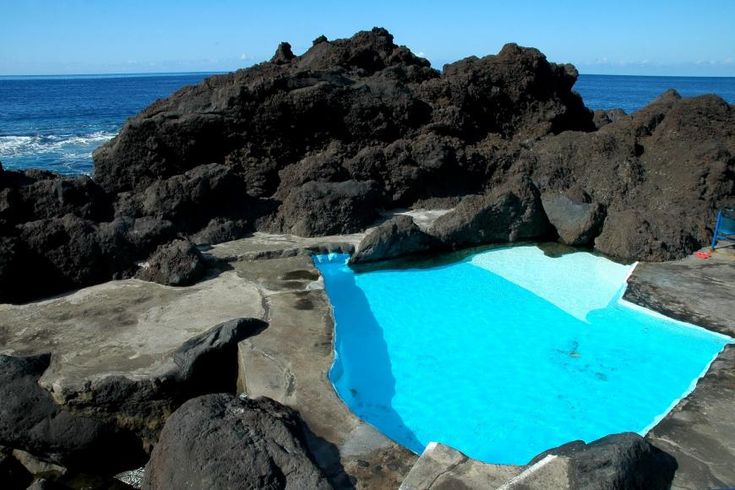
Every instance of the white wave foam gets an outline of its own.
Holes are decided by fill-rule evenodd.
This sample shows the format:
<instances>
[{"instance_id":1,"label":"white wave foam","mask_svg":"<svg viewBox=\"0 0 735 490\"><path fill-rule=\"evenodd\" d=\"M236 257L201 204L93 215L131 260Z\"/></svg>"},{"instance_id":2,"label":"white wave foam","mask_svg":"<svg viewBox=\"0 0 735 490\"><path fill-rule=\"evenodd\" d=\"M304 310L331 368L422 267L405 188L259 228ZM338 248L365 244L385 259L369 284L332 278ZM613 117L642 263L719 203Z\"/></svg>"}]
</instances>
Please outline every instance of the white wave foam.
<instances>
[{"instance_id":1,"label":"white wave foam","mask_svg":"<svg viewBox=\"0 0 735 490\"><path fill-rule=\"evenodd\" d=\"M78 159L83 158L91 158L92 151L98 146L114 137L116 133L97 131L84 135L64 135L34 136L18 135L0 136L0 157L18 157L54 153L58 153L60 158Z\"/></svg>"}]
</instances>

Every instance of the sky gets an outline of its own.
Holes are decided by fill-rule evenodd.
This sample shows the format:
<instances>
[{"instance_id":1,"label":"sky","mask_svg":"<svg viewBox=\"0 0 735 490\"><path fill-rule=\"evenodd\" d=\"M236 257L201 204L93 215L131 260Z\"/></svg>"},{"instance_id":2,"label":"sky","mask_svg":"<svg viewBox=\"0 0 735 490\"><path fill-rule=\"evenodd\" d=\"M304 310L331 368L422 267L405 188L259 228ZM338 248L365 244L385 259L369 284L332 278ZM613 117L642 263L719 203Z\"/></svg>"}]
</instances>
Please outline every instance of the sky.
<instances>
[{"instance_id":1,"label":"sky","mask_svg":"<svg viewBox=\"0 0 735 490\"><path fill-rule=\"evenodd\" d=\"M134 0L0 0L0 75L14 75L228 71L269 59L280 41L289 41L297 55L309 48L312 40L322 34L331 39L351 36L354 32L380 26L387 28L398 43L429 59L434 67L472 55L496 54L507 41L538 48L553 62L573 63L581 73L601 74L709 76L735 76L735 0L684 1L680 0L614 1L527 1L456 0L450 1L330 1Z\"/></svg>"}]
</instances>

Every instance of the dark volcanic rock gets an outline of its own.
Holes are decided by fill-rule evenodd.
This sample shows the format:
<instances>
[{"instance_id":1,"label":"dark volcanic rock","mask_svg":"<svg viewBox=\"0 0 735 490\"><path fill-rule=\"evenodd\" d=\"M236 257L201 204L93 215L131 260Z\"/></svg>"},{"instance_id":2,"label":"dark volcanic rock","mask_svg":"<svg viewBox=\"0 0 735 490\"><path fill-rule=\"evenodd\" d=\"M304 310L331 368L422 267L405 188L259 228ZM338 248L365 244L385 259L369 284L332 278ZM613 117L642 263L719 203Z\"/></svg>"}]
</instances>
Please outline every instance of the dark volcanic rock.
<instances>
[{"instance_id":1,"label":"dark volcanic rock","mask_svg":"<svg viewBox=\"0 0 735 490\"><path fill-rule=\"evenodd\" d=\"M0 231L4 227L42 219L58 218L68 214L73 214L81 218L96 221L112 219L112 207L111 198L94 182L89 177L83 176L75 178L62 177L48 172L30 170L21 172L13 171L3 171L0 175Z\"/></svg>"},{"instance_id":2,"label":"dark volcanic rock","mask_svg":"<svg viewBox=\"0 0 735 490\"><path fill-rule=\"evenodd\" d=\"M196 87L185 88L128 121L118 137L95 152L95 178L108 191L139 189L161 177L166 178L205 163L223 163L242 176L254 196L269 196L277 191L286 196L295 186L290 181L279 182L278 172L338 142L344 146L337 162L345 162L367 147L385 154L387 146L399 140L420 147L440 138L451 138L441 142L439 153L419 151L404 154L406 164L395 161L398 166L410 165L426 179L453 176L464 184L477 172L487 172L489 157L467 147L492 134L503 140L526 140L569 129L593 130L592 114L571 89L578 75L572 66L549 63L540 51L507 44L498 55L463 60L448 66L443 74L431 68L425 59L414 56L407 48L394 44L392 34L377 27L349 38L331 41L321 38L302 56L294 56L286 42L280 46L272 61L227 75L212 77ZM406 177L400 172L378 171L381 188L393 187ZM350 178L366 181L357 167ZM460 186L450 190L460 194L468 192ZM453 172L441 165L442 161L455 168Z\"/></svg>"},{"instance_id":3,"label":"dark volcanic rock","mask_svg":"<svg viewBox=\"0 0 735 490\"><path fill-rule=\"evenodd\" d=\"M626 117L610 123L593 133L567 132L546 138L521 155L516 171L531 174L543 192L564 190L576 185L590 193L592 200L601 204L607 209L608 216L594 245L602 252L627 259L644 260L669 260L682 257L709 243L715 210L735 201L735 110L720 98L712 95L683 99L675 91L668 91L648 106Z\"/></svg>"},{"instance_id":4,"label":"dark volcanic rock","mask_svg":"<svg viewBox=\"0 0 735 490\"><path fill-rule=\"evenodd\" d=\"M215 218L210 221L207 226L190 237L191 241L196 244L204 244L211 245L234 240L244 237L247 233L249 228L245 220L234 220L223 218Z\"/></svg>"},{"instance_id":5,"label":"dark volcanic rock","mask_svg":"<svg viewBox=\"0 0 735 490\"><path fill-rule=\"evenodd\" d=\"M537 462L547 455L552 454L569 458L570 462L570 488L582 490L615 489L665 490L669 489L678 465L673 457L652 445L638 434L632 433L621 433L607 436L587 444L582 441L575 441L544 452L533 459L530 464Z\"/></svg>"},{"instance_id":6,"label":"dark volcanic rock","mask_svg":"<svg viewBox=\"0 0 735 490\"><path fill-rule=\"evenodd\" d=\"M577 193L571 192L561 193L547 192L541 196L543 208L551 224L556 230L562 243L573 246L584 246L591 245L594 239L599 233L605 218L604 208L598 203L592 203L586 193Z\"/></svg>"},{"instance_id":7,"label":"dark volcanic rock","mask_svg":"<svg viewBox=\"0 0 735 490\"><path fill-rule=\"evenodd\" d=\"M149 216L171 221L179 232L195 232L206 226L212 218L222 217L246 218L250 211L250 200L244 183L228 167L213 164L199 166L183 174L155 182L139 193L126 193L121 195L116 205L117 216L140 217Z\"/></svg>"},{"instance_id":8,"label":"dark volcanic rock","mask_svg":"<svg viewBox=\"0 0 735 490\"><path fill-rule=\"evenodd\" d=\"M146 454L157 439L166 418L183 403L190 398L213 392L234 392L237 378L237 343L263 330L267 324L257 319L237 319L217 325L184 343L161 362L160 367L148 373L140 373L134 378L111 374L92 379L66 380L64 384L46 384L42 376L49 368L50 356L46 354L30 357L1 355L0 363L0 444L26 451L45 460L65 466L73 473L111 474L118 471L138 467L146 460Z\"/></svg>"},{"instance_id":9,"label":"dark volcanic rock","mask_svg":"<svg viewBox=\"0 0 735 490\"><path fill-rule=\"evenodd\" d=\"M493 190L488 194L480 196L468 196L455 208L435 221L429 232L446 246L454 248L489 243L498 243L541 238L547 235L550 229L549 223L542 206L538 189L528 179L520 179Z\"/></svg>"},{"instance_id":10,"label":"dark volcanic rock","mask_svg":"<svg viewBox=\"0 0 735 490\"><path fill-rule=\"evenodd\" d=\"M38 380L49 364L49 356L19 357L0 355L0 399L4 400L0 406L0 444L22 449L41 456L45 459L72 468L92 468L97 472L114 471L141 464L145 457L138 441L131 432L89 417L75 415L57 406L48 392L39 386ZM114 458L109 454L117 454Z\"/></svg>"},{"instance_id":11,"label":"dark volcanic rock","mask_svg":"<svg viewBox=\"0 0 735 490\"><path fill-rule=\"evenodd\" d=\"M345 181L337 183L325 182L309 182L291 191L279 210L272 227L274 231L293 234L306 237L324 235L350 233L361 231L377 219L379 192L374 182Z\"/></svg>"},{"instance_id":12,"label":"dark volcanic rock","mask_svg":"<svg viewBox=\"0 0 735 490\"><path fill-rule=\"evenodd\" d=\"M593 121L596 128L598 129L608 124L619 120L627 116L624 110L617 108L616 109L602 110L595 110L593 114Z\"/></svg>"},{"instance_id":13,"label":"dark volcanic rock","mask_svg":"<svg viewBox=\"0 0 735 490\"><path fill-rule=\"evenodd\" d=\"M695 225L693 217L689 219L663 211L645 213L644 211L635 209L612 210L606 219L602 232L595 240L595 248L605 254L624 259L628 259L632 257L640 257L650 261L662 261L671 260L682 255L682 252L691 252L701 247L701 238L691 231Z\"/></svg>"},{"instance_id":14,"label":"dark volcanic rock","mask_svg":"<svg viewBox=\"0 0 735 490\"><path fill-rule=\"evenodd\" d=\"M12 455L12 449L0 446L0 482L7 490L22 490L28 487L34 478L29 471ZM0 165L0 172L3 170Z\"/></svg>"},{"instance_id":15,"label":"dark volcanic rock","mask_svg":"<svg viewBox=\"0 0 735 490\"><path fill-rule=\"evenodd\" d=\"M350 264L354 264L379 261L392 259L407 255L425 252L436 246L436 239L422 231L414 222L410 216L400 215L387 221L374 229L361 241L355 253L350 259Z\"/></svg>"},{"instance_id":16,"label":"dark volcanic rock","mask_svg":"<svg viewBox=\"0 0 735 490\"><path fill-rule=\"evenodd\" d=\"M324 489L331 488L318 467L312 462L304 440L302 423L296 412L270 399L241 399L227 394L215 394L190 400L183 405L168 419L146 468L143 489L196 488L224 489L229 488L276 489Z\"/></svg>"},{"instance_id":17,"label":"dark volcanic rock","mask_svg":"<svg viewBox=\"0 0 735 490\"><path fill-rule=\"evenodd\" d=\"M207 268L204 257L195 245L187 240L176 240L168 244L160 246L147 262L147 264L135 275L140 279L171 286L185 286L197 282L205 273Z\"/></svg>"}]
</instances>

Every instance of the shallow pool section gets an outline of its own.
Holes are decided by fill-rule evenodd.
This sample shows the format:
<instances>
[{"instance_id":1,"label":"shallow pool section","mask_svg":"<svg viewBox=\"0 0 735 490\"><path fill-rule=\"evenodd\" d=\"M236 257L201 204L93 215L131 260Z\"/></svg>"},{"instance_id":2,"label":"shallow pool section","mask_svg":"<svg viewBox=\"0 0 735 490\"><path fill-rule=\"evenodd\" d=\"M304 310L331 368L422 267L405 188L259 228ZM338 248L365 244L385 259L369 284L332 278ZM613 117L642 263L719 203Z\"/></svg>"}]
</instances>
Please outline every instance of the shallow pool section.
<instances>
[{"instance_id":1,"label":"shallow pool section","mask_svg":"<svg viewBox=\"0 0 735 490\"><path fill-rule=\"evenodd\" d=\"M419 453L431 440L448 444L481 461L521 465L543 450L576 439L590 441L611 433L630 431L644 434L689 392L730 338L667 318L620 300L626 280L632 268L583 251L551 259L535 246L517 246L486 251L447 266L354 273L346 264L348 255L335 254L315 256L315 262L323 276L336 322L335 359L330 376L337 392L354 413L394 440Z\"/></svg>"}]
</instances>

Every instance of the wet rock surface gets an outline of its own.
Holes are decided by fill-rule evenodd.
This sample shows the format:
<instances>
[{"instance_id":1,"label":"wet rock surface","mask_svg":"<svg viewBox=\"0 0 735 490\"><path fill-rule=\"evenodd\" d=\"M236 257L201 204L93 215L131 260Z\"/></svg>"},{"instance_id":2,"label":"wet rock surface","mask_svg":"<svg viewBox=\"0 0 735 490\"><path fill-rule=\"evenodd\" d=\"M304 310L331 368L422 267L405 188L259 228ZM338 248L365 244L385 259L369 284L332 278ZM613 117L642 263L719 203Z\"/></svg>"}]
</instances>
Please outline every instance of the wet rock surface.
<instances>
[{"instance_id":1,"label":"wet rock surface","mask_svg":"<svg viewBox=\"0 0 735 490\"><path fill-rule=\"evenodd\" d=\"M645 437L675 457L679 465L673 484L673 488L690 490L731 486L735 479L735 468L731 463L735 458L735 421L731 408L735 400L735 349L730 344L712 363L708 371L698 382L695 391L679 402ZM727 246L717 250L706 260L690 257L672 262L638 265L629 279L625 299L680 320L694 323L735 338L732 299L735 295L735 283L731 280L735 274L735 251Z\"/></svg>"},{"instance_id":2,"label":"wet rock surface","mask_svg":"<svg viewBox=\"0 0 735 490\"><path fill-rule=\"evenodd\" d=\"M146 468L142 489L207 488L220 489L233 488L284 489L327 489L331 487L318 468L312 461L304 443L303 424L295 411L267 398L247 399L225 394L213 394L189 400L168 419Z\"/></svg>"}]
</instances>

